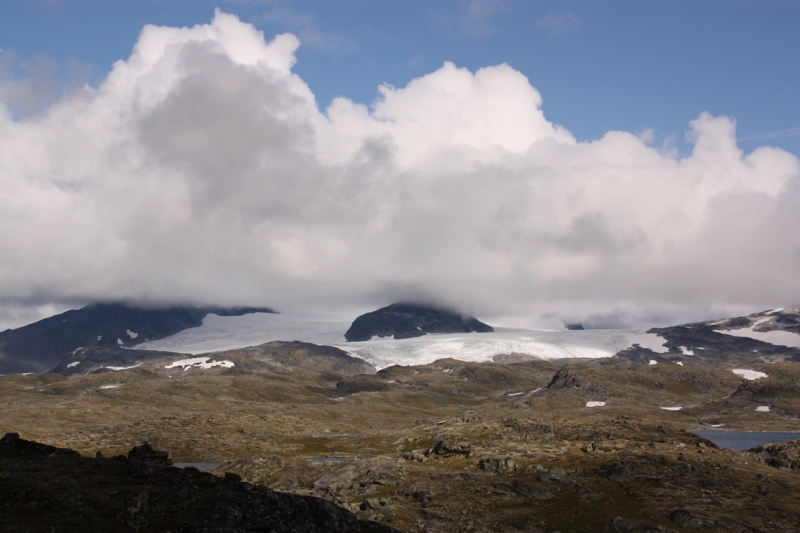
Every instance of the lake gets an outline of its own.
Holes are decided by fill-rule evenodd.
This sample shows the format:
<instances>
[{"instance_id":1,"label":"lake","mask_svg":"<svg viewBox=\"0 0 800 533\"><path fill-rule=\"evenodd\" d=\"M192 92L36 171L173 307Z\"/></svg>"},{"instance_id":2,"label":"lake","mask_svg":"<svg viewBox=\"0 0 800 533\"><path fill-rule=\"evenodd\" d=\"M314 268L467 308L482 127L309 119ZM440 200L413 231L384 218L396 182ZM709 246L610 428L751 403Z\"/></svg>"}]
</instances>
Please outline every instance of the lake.
<instances>
[{"instance_id":1,"label":"lake","mask_svg":"<svg viewBox=\"0 0 800 533\"><path fill-rule=\"evenodd\" d=\"M191 467L195 468L200 471L206 471L211 469L215 467L221 463L218 462L178 462L171 465L178 468L184 468Z\"/></svg>"},{"instance_id":2,"label":"lake","mask_svg":"<svg viewBox=\"0 0 800 533\"><path fill-rule=\"evenodd\" d=\"M800 439L800 432L743 432L712 430L699 430L690 432L712 442L719 447L738 451L747 450L754 447L775 442L783 442L793 440Z\"/></svg>"}]
</instances>

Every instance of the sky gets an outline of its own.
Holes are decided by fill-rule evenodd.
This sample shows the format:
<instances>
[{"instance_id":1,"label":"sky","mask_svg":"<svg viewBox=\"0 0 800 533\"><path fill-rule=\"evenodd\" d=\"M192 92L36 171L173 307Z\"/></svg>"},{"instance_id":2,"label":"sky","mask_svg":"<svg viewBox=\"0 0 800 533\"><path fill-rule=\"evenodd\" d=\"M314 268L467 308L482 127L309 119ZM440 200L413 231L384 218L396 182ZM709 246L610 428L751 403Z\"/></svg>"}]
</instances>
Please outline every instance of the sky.
<instances>
[{"instance_id":1,"label":"sky","mask_svg":"<svg viewBox=\"0 0 800 533\"><path fill-rule=\"evenodd\" d=\"M489 319L533 325L545 318L605 327L668 323L800 303L800 65L800 3L793 1L568 1L456 0L436 2L206 0L9 0L0 11L0 328L17 326L94 300L268 306L287 311L352 312L403 299L437 302Z\"/></svg>"}]
</instances>

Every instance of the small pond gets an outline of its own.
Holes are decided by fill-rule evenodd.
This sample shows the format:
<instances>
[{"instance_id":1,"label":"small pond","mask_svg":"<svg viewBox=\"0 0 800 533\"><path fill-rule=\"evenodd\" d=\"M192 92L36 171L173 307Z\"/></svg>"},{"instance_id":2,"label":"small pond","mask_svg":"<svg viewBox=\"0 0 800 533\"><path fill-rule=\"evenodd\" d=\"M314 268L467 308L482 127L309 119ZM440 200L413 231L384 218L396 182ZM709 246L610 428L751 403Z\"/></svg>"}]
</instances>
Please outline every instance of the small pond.
<instances>
[{"instance_id":1,"label":"small pond","mask_svg":"<svg viewBox=\"0 0 800 533\"><path fill-rule=\"evenodd\" d=\"M793 440L800 439L800 432L743 432L712 430L700 430L691 432L694 434L710 441L722 448L740 451L747 450L754 447L775 442L783 442Z\"/></svg>"},{"instance_id":2,"label":"small pond","mask_svg":"<svg viewBox=\"0 0 800 533\"><path fill-rule=\"evenodd\" d=\"M206 471L211 469L219 465L219 462L175 462L172 466L179 468L187 468L191 467L195 468L200 471Z\"/></svg>"}]
</instances>

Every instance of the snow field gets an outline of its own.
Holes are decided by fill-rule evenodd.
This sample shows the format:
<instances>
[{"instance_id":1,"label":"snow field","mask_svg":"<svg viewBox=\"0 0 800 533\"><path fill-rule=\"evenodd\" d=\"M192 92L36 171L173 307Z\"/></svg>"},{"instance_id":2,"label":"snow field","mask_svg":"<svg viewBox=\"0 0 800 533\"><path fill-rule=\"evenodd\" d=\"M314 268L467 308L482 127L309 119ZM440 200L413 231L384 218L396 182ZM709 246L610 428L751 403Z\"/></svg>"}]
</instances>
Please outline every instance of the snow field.
<instances>
[{"instance_id":1,"label":"snow field","mask_svg":"<svg viewBox=\"0 0 800 533\"><path fill-rule=\"evenodd\" d=\"M187 329L169 338L137 344L136 349L168 351L196 355L210 352L250 347L273 341L300 341L337 347L382 369L394 365L423 365L445 357L470 362L489 362L496 354L523 353L543 360L610 357L634 344L650 349L656 353L667 353L666 340L659 335L628 330L540 330L498 327L494 333L438 334L409 339L377 338L361 342L345 342L344 333L350 326L350 321L327 320L319 317L287 314L254 313L235 317L223 317L209 313L200 327ZM775 331L757 335L785 334L796 338L800 347L800 336L791 333ZM682 346L680 351L687 356L693 355L694 351ZM742 332L720 332L730 334L738 334Z\"/></svg>"}]
</instances>

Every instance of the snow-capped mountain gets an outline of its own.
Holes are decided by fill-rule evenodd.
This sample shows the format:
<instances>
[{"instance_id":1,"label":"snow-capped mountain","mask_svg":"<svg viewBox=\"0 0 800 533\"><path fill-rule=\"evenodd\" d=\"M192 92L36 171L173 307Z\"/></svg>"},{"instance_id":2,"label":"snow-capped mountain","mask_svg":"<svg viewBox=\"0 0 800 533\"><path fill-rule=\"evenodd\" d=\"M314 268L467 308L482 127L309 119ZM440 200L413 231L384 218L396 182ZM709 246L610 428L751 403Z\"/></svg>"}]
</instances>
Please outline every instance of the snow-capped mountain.
<instances>
[{"instance_id":1,"label":"snow-capped mountain","mask_svg":"<svg viewBox=\"0 0 800 533\"><path fill-rule=\"evenodd\" d=\"M205 316L210 313L220 316L239 316L254 312L271 313L269 308L236 308L173 306L160 308L146 308L120 303L96 303L77 310L71 310L16 329L0 332L0 373L23 372L43 372L49 370L68 354L80 348L95 346L114 347L129 347L142 342L171 336L185 329L200 326Z\"/></svg>"}]
</instances>

